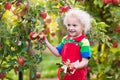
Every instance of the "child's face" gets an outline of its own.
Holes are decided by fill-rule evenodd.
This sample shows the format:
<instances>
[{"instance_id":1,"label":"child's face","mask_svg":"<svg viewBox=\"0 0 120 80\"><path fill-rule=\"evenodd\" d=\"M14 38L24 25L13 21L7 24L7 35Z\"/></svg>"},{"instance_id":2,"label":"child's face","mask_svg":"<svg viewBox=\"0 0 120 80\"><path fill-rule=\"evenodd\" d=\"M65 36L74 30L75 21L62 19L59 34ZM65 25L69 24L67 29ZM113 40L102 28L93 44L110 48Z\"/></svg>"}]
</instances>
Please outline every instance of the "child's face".
<instances>
[{"instance_id":1,"label":"child's face","mask_svg":"<svg viewBox=\"0 0 120 80\"><path fill-rule=\"evenodd\" d=\"M81 35L83 31L84 27L83 26L80 22L78 18L72 17L73 18L69 17L67 20L67 24L66 27L68 32L71 37L76 37Z\"/></svg>"}]
</instances>

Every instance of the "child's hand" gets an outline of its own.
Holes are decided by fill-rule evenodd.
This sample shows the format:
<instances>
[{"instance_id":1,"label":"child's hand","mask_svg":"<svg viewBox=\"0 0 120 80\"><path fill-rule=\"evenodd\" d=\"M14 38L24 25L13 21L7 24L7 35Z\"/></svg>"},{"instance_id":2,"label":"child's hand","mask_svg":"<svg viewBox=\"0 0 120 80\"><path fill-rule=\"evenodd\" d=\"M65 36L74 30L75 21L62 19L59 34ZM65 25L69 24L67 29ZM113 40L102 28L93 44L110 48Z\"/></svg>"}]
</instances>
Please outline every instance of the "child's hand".
<instances>
[{"instance_id":1,"label":"child's hand","mask_svg":"<svg viewBox=\"0 0 120 80\"><path fill-rule=\"evenodd\" d=\"M73 64L75 63L70 63L70 61L68 59L63 65L61 68L64 70L64 73L72 75L70 74L74 74L74 73L76 70Z\"/></svg>"},{"instance_id":2,"label":"child's hand","mask_svg":"<svg viewBox=\"0 0 120 80\"><path fill-rule=\"evenodd\" d=\"M42 32L41 31L38 35L38 40L44 40L45 38L45 34Z\"/></svg>"},{"instance_id":3,"label":"child's hand","mask_svg":"<svg viewBox=\"0 0 120 80\"><path fill-rule=\"evenodd\" d=\"M74 63L70 63L70 62L69 58L66 62L58 63L55 64L59 67L58 74L58 75L60 79L62 78L63 79L66 74L67 74L71 75L75 73L76 69L74 66Z\"/></svg>"},{"instance_id":4,"label":"child's hand","mask_svg":"<svg viewBox=\"0 0 120 80\"><path fill-rule=\"evenodd\" d=\"M38 42L43 43L45 43L47 40L46 35L42 32L39 33L37 38Z\"/></svg>"},{"instance_id":5,"label":"child's hand","mask_svg":"<svg viewBox=\"0 0 120 80\"><path fill-rule=\"evenodd\" d=\"M79 60L76 61L70 64L73 66L75 66L73 67L77 69L77 67L79 64Z\"/></svg>"},{"instance_id":6,"label":"child's hand","mask_svg":"<svg viewBox=\"0 0 120 80\"><path fill-rule=\"evenodd\" d=\"M76 70L74 66L70 65L71 66L67 68L67 74L71 74L70 75L75 73Z\"/></svg>"},{"instance_id":7,"label":"child's hand","mask_svg":"<svg viewBox=\"0 0 120 80\"><path fill-rule=\"evenodd\" d=\"M79 60L75 61L77 62L70 63L70 65L67 69L67 73L70 74L74 74L77 68L76 66L80 65L79 64Z\"/></svg>"}]
</instances>

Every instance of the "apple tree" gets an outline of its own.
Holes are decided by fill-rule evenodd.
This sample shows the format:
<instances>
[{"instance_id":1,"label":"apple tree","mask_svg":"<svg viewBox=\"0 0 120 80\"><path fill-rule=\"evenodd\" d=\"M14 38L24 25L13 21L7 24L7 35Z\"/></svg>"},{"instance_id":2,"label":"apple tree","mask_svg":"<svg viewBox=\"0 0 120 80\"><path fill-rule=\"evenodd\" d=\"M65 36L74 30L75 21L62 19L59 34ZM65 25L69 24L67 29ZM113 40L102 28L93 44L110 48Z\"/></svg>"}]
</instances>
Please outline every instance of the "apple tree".
<instances>
[{"instance_id":1,"label":"apple tree","mask_svg":"<svg viewBox=\"0 0 120 80\"><path fill-rule=\"evenodd\" d=\"M37 64L41 62L42 60L42 52L45 48L46 47L43 41L37 41L42 39L44 39L43 33L47 35L46 36L52 40L51 36L52 37L55 36L57 29L58 29L57 26L55 27L50 28L46 25L51 25L51 26L56 24L55 21L52 25L51 21L52 23L51 15L47 14L49 13L47 11L46 13L45 6L42 6L46 4L48 5L46 2L46 1L32 0L3 0L5 1L0 1L0 33L1 31L0 38L0 79L5 79L3 78L12 79L6 74L10 72L8 71L14 70L15 72L19 72L19 76L20 80L22 80L23 76L24 70L29 70L30 72L30 80L35 80L36 78L40 78L39 74L41 73L37 72ZM35 1L39 1L37 5Z\"/></svg>"}]
</instances>

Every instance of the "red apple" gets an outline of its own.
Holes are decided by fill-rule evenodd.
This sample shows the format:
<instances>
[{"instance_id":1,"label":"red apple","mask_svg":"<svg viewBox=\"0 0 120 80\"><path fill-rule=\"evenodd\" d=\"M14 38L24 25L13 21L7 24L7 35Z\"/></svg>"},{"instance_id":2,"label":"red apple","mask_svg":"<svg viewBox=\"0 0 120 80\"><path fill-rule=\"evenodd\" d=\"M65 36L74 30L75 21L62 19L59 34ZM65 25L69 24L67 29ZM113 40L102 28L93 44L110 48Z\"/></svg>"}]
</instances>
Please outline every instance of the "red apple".
<instances>
[{"instance_id":1,"label":"red apple","mask_svg":"<svg viewBox=\"0 0 120 80\"><path fill-rule=\"evenodd\" d=\"M67 73L69 73L73 72L73 69L67 68Z\"/></svg>"},{"instance_id":2,"label":"red apple","mask_svg":"<svg viewBox=\"0 0 120 80\"><path fill-rule=\"evenodd\" d=\"M50 33L50 29L47 27L46 27L43 32L45 34L46 34Z\"/></svg>"},{"instance_id":3,"label":"red apple","mask_svg":"<svg viewBox=\"0 0 120 80\"><path fill-rule=\"evenodd\" d=\"M52 20L51 17L47 17L46 16L45 23L51 23Z\"/></svg>"},{"instance_id":4,"label":"red apple","mask_svg":"<svg viewBox=\"0 0 120 80\"><path fill-rule=\"evenodd\" d=\"M112 0L102 0L104 4L107 4L112 3Z\"/></svg>"},{"instance_id":5,"label":"red apple","mask_svg":"<svg viewBox=\"0 0 120 80\"><path fill-rule=\"evenodd\" d=\"M113 42L112 44L113 48L117 48L118 47L118 43L117 42Z\"/></svg>"},{"instance_id":6,"label":"red apple","mask_svg":"<svg viewBox=\"0 0 120 80\"><path fill-rule=\"evenodd\" d=\"M73 66L67 68L67 72L70 73L74 71L75 69L75 67L71 67Z\"/></svg>"},{"instance_id":7,"label":"red apple","mask_svg":"<svg viewBox=\"0 0 120 80\"><path fill-rule=\"evenodd\" d=\"M18 66L14 66L14 70L16 71L20 71L19 70Z\"/></svg>"},{"instance_id":8,"label":"red apple","mask_svg":"<svg viewBox=\"0 0 120 80\"><path fill-rule=\"evenodd\" d=\"M19 57L17 61L20 66L24 66L25 61L24 57Z\"/></svg>"},{"instance_id":9,"label":"red apple","mask_svg":"<svg viewBox=\"0 0 120 80\"><path fill-rule=\"evenodd\" d=\"M3 79L7 76L1 72L0 73L0 79Z\"/></svg>"},{"instance_id":10,"label":"red apple","mask_svg":"<svg viewBox=\"0 0 120 80\"><path fill-rule=\"evenodd\" d=\"M65 11L66 13L70 8L70 6L66 5L65 7L64 5Z\"/></svg>"},{"instance_id":11,"label":"red apple","mask_svg":"<svg viewBox=\"0 0 120 80\"><path fill-rule=\"evenodd\" d=\"M92 71L90 66L87 67L87 72L91 72Z\"/></svg>"},{"instance_id":12,"label":"red apple","mask_svg":"<svg viewBox=\"0 0 120 80\"><path fill-rule=\"evenodd\" d=\"M6 3L4 7L6 10L10 10L12 6L13 5L9 2L7 3Z\"/></svg>"},{"instance_id":13,"label":"red apple","mask_svg":"<svg viewBox=\"0 0 120 80\"><path fill-rule=\"evenodd\" d=\"M20 1L18 1L14 4L17 6L20 6L21 2L20 4Z\"/></svg>"},{"instance_id":14,"label":"red apple","mask_svg":"<svg viewBox=\"0 0 120 80\"><path fill-rule=\"evenodd\" d=\"M119 0L112 0L113 5L114 4L118 4L119 2Z\"/></svg>"},{"instance_id":15,"label":"red apple","mask_svg":"<svg viewBox=\"0 0 120 80\"><path fill-rule=\"evenodd\" d=\"M62 6L59 8L59 12L62 13L65 11L64 8L64 6Z\"/></svg>"},{"instance_id":16,"label":"red apple","mask_svg":"<svg viewBox=\"0 0 120 80\"><path fill-rule=\"evenodd\" d=\"M119 25L116 29L116 32L120 33L120 27Z\"/></svg>"},{"instance_id":17,"label":"red apple","mask_svg":"<svg viewBox=\"0 0 120 80\"><path fill-rule=\"evenodd\" d=\"M54 36L57 34L54 32L52 32L51 35Z\"/></svg>"},{"instance_id":18,"label":"red apple","mask_svg":"<svg viewBox=\"0 0 120 80\"><path fill-rule=\"evenodd\" d=\"M62 13L67 12L70 8L71 7L67 5L65 6L61 6L59 12Z\"/></svg>"},{"instance_id":19,"label":"red apple","mask_svg":"<svg viewBox=\"0 0 120 80\"><path fill-rule=\"evenodd\" d=\"M47 16L47 13L45 12L40 12L39 16L40 14L40 18L41 16L44 20Z\"/></svg>"},{"instance_id":20,"label":"red apple","mask_svg":"<svg viewBox=\"0 0 120 80\"><path fill-rule=\"evenodd\" d=\"M41 78L41 76L40 72L36 72L36 78L39 79Z\"/></svg>"},{"instance_id":21,"label":"red apple","mask_svg":"<svg viewBox=\"0 0 120 80\"><path fill-rule=\"evenodd\" d=\"M34 32L31 32L29 35L31 40L35 40L36 39L38 35Z\"/></svg>"}]
</instances>

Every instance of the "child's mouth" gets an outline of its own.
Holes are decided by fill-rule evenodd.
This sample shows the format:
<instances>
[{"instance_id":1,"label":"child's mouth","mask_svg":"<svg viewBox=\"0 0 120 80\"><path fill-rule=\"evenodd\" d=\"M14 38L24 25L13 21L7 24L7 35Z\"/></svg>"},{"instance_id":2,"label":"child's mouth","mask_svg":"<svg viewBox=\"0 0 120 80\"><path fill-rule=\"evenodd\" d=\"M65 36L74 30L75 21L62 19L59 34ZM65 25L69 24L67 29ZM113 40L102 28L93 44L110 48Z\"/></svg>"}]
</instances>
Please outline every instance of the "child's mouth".
<instances>
[{"instance_id":1,"label":"child's mouth","mask_svg":"<svg viewBox=\"0 0 120 80\"><path fill-rule=\"evenodd\" d=\"M69 31L70 35L71 34L75 33L75 31Z\"/></svg>"}]
</instances>

